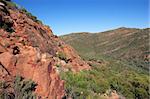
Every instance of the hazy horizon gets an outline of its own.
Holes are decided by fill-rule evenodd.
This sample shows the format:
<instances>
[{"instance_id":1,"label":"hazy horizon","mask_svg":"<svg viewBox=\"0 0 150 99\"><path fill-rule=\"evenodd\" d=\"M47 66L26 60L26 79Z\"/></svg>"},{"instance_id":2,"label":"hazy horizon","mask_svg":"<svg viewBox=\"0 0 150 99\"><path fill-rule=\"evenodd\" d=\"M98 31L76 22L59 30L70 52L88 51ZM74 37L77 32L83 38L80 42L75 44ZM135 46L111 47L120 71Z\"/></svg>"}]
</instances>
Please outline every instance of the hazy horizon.
<instances>
[{"instance_id":1,"label":"hazy horizon","mask_svg":"<svg viewBox=\"0 0 150 99\"><path fill-rule=\"evenodd\" d=\"M148 4L149 4L148 0L42 0L44 1L38 0L38 1L33 0L29 1L23 0L12 0L15 2L20 5L24 7L30 12L34 15L38 17L43 23L50 26L54 33L54 34L58 35L62 35L70 33L81 32L89 32L93 33L96 32L100 32L117 28L121 27L138 28L148 28L149 26L149 14L148 12L149 8Z\"/></svg>"}]
</instances>

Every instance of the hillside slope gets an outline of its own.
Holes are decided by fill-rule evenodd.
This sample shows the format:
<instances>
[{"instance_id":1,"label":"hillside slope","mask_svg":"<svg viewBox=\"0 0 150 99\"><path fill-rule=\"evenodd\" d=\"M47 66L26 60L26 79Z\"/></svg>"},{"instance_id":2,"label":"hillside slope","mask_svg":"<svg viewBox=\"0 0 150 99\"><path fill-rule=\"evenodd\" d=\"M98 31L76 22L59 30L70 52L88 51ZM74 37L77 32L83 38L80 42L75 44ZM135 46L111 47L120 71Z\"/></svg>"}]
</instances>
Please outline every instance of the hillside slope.
<instances>
[{"instance_id":1,"label":"hillside slope","mask_svg":"<svg viewBox=\"0 0 150 99\"><path fill-rule=\"evenodd\" d=\"M20 89L17 93L13 86L10 87L13 89L5 91L9 93L5 93L1 87L1 82L9 82L13 83L14 82L14 78L17 74L24 78L33 80L37 85L35 91L36 94L39 99L60 99L65 96L64 81L59 78L60 71L66 71L71 70L69 71L77 72L82 70L86 70L90 69L89 65L79 57L72 47L69 46L59 39L57 36L53 35L52 31L49 27L44 25L34 16L23 8L21 8L17 7L14 3L4 0L0 0L0 98L4 99L1 96L11 95L13 96L17 96L21 90L28 90L26 91L33 89L32 84L30 89ZM17 91L19 86L26 86L22 82L21 85L17 86ZM28 99L30 98L25 98L18 96L21 98L14 98L21 99ZM28 93L21 93L26 95L30 93ZM19 78L20 80L17 79L17 81L23 80Z\"/></svg>"},{"instance_id":2,"label":"hillside slope","mask_svg":"<svg viewBox=\"0 0 150 99\"><path fill-rule=\"evenodd\" d=\"M62 74L62 78L67 81L65 85L65 87L67 91L69 97L74 97L78 99L149 99L149 82L150 84L149 77L150 77L148 72L149 68L148 64L149 58L149 44L148 46L149 40L149 29L121 28L117 29L99 33L75 33L67 35L61 36L62 40L74 47L78 52L82 58L87 61L90 66L91 66L91 70L74 74L70 72L66 72Z\"/></svg>"},{"instance_id":3,"label":"hillside slope","mask_svg":"<svg viewBox=\"0 0 150 99\"><path fill-rule=\"evenodd\" d=\"M141 67L146 70L148 70L148 63L147 65L149 58L148 60L149 54L149 36L150 30L149 28L145 29L126 28L122 27L117 29L103 32L99 33L75 33L67 35L65 35L61 37L64 41L72 46L77 50L79 54L85 58L94 57L108 56L111 57L125 61L130 62L130 64L135 65L139 67Z\"/></svg>"}]
</instances>

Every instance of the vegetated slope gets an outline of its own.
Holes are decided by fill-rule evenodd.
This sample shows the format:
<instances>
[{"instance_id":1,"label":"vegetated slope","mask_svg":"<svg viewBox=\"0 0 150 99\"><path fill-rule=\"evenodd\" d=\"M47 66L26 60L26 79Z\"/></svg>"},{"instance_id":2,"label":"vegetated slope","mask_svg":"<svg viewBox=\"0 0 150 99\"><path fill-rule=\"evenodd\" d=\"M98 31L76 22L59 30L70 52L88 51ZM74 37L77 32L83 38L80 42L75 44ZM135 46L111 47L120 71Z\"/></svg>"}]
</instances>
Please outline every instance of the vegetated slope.
<instances>
[{"instance_id":1,"label":"vegetated slope","mask_svg":"<svg viewBox=\"0 0 150 99\"><path fill-rule=\"evenodd\" d=\"M149 34L150 30L149 28L145 29L126 28L122 27L117 29L103 32L99 33L75 33L67 35L65 35L61 37L64 41L72 46L77 50L80 55L86 58L92 57L95 56L99 57L103 55L123 60L124 61L130 62L130 64L135 65L144 69L148 71L148 67L149 47Z\"/></svg>"},{"instance_id":2,"label":"vegetated slope","mask_svg":"<svg viewBox=\"0 0 150 99\"><path fill-rule=\"evenodd\" d=\"M149 29L144 29L124 28L120 28L118 29L117 29L100 33L75 33L67 35L61 37L64 41L74 47L83 58L88 61L89 65L91 66L91 70L89 71L82 72L75 74L68 72L62 73L62 78L67 81L65 85L65 87L68 93L68 97L73 97L81 99L87 98L96 99L109 99L107 98L113 99L115 96L115 99L118 98L125 99L123 98L130 99L149 99L149 86L148 88L150 81L149 82L148 67L148 53L149 55L148 43ZM137 66L141 66L143 68L137 68ZM112 96L111 98L109 97Z\"/></svg>"},{"instance_id":3,"label":"vegetated slope","mask_svg":"<svg viewBox=\"0 0 150 99\"><path fill-rule=\"evenodd\" d=\"M75 99L149 99L149 94L150 96L149 89L149 83L150 83L149 79L149 75L145 74L141 73L143 72L138 72L133 69L126 64L125 64L122 62L121 61L108 58L100 58L100 59L89 61L90 66L92 67L91 70L87 71L82 71L76 74L75 74L71 72L64 72L61 74L62 78L66 81L65 86L68 97L71 97Z\"/></svg>"},{"instance_id":4,"label":"vegetated slope","mask_svg":"<svg viewBox=\"0 0 150 99\"><path fill-rule=\"evenodd\" d=\"M65 72L66 71L70 71L77 72L83 70L89 70L90 68L88 64L80 58L73 48L69 46L62 41L57 36L53 35L52 31L49 27L44 25L34 16L23 8L18 7L13 3L8 1L11 1L9 0L0 0L0 82L1 84L1 81L3 86L3 82L9 82L13 84L15 76L18 75L24 78L25 79L30 79L36 83L37 85L35 89L34 90L35 95L36 93L37 98L48 99L60 99L65 96L64 81L60 79L59 75L61 71ZM21 93L22 90L29 90L27 91L23 91L25 95L30 94L28 91L33 91L32 89L34 88L34 84L30 82L27 86L32 86L30 87L26 87L30 89L21 88L27 84L23 83L21 78L21 81L19 77L18 83L22 82L20 86L17 86L18 91L19 89ZM6 90L9 91L8 93L12 93L13 97L17 93L14 87L10 90ZM3 94L5 96L9 94L5 93L1 93L3 89L3 88L0 87L0 98L2 98ZM16 96L15 99L23 99L23 96L19 97ZM27 99L31 99L29 98L24 98Z\"/></svg>"}]
</instances>

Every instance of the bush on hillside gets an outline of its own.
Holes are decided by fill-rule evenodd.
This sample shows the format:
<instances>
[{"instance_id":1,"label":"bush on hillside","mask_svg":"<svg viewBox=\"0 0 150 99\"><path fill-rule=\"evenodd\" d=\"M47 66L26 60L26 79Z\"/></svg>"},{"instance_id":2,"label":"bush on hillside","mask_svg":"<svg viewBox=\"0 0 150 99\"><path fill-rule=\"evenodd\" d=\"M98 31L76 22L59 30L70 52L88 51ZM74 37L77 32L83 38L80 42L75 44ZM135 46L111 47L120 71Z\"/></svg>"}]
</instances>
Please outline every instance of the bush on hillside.
<instances>
[{"instance_id":1,"label":"bush on hillside","mask_svg":"<svg viewBox=\"0 0 150 99\"><path fill-rule=\"evenodd\" d=\"M128 99L146 99L150 98L148 96L150 95L148 85L149 87L149 82L148 75L146 75L139 73L136 72L132 69L126 66L122 63L114 61L109 61L108 63L103 65L104 66L94 65L90 71L83 71L78 73L66 72L61 74L62 79L66 81L65 87L66 89L67 97L71 97L75 99L84 99L90 97L99 97L95 99L99 99L100 95L98 94L102 94L105 93L107 90L112 89L110 90L115 90L120 94L127 98Z\"/></svg>"},{"instance_id":2,"label":"bush on hillside","mask_svg":"<svg viewBox=\"0 0 150 99\"><path fill-rule=\"evenodd\" d=\"M11 88L10 84L6 83L8 82L2 81L0 83L0 99L14 99L14 94L10 92L9 91L10 87Z\"/></svg>"},{"instance_id":3,"label":"bush on hillside","mask_svg":"<svg viewBox=\"0 0 150 99\"><path fill-rule=\"evenodd\" d=\"M7 23L3 22L0 24L0 28L1 28L10 33L13 33L14 31L11 26L13 24L11 23Z\"/></svg>"},{"instance_id":4,"label":"bush on hillside","mask_svg":"<svg viewBox=\"0 0 150 99\"><path fill-rule=\"evenodd\" d=\"M7 82L1 82L0 85L0 99L36 99L36 95L33 93L35 90L35 88L37 84L34 82L30 80L26 80L20 76L16 76L13 83L11 84L10 84Z\"/></svg>"},{"instance_id":5,"label":"bush on hillside","mask_svg":"<svg viewBox=\"0 0 150 99\"><path fill-rule=\"evenodd\" d=\"M19 76L16 76L14 83L14 89L15 97L18 99L36 99L36 95L31 92L35 91L35 88L37 84L34 82L30 80L26 80Z\"/></svg>"},{"instance_id":6,"label":"bush on hillside","mask_svg":"<svg viewBox=\"0 0 150 99\"><path fill-rule=\"evenodd\" d=\"M62 52L59 52L55 55L62 60L64 60L67 64L68 60L66 54Z\"/></svg>"},{"instance_id":7,"label":"bush on hillside","mask_svg":"<svg viewBox=\"0 0 150 99\"><path fill-rule=\"evenodd\" d=\"M36 16L34 16L24 8L21 8L21 11L24 13L35 22L41 23L42 25L42 21L38 20Z\"/></svg>"}]
</instances>

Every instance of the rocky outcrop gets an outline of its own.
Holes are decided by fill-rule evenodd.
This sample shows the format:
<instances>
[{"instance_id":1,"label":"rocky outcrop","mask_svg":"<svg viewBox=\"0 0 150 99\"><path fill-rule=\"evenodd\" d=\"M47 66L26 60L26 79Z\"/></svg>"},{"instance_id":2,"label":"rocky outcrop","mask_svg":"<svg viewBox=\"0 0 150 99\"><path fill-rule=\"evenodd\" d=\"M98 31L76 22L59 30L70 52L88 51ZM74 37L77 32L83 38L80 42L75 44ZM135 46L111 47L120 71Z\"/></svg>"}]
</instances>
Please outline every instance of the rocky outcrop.
<instances>
[{"instance_id":1,"label":"rocky outcrop","mask_svg":"<svg viewBox=\"0 0 150 99\"><path fill-rule=\"evenodd\" d=\"M52 31L49 27L45 26L41 23L35 20L34 20L28 16L28 13L20 9L15 8L11 9L11 8L6 6L6 8L9 13L8 15L4 10L0 10L0 20L1 24L0 33L0 79L3 80L7 80L17 75L20 75L26 78L31 79L37 83L38 85L35 92L40 97L43 99L47 98L48 99L61 99L64 95L65 94L64 87L64 81L60 79L58 67L55 65L61 65L59 68L61 67L63 71L67 70L71 70L75 72L77 72L81 70L86 70L90 69L89 65L81 59L73 49L58 38L57 36L53 35ZM6 25L6 28L2 27ZM63 57L62 54L59 53L63 53Z\"/></svg>"},{"instance_id":2,"label":"rocky outcrop","mask_svg":"<svg viewBox=\"0 0 150 99\"><path fill-rule=\"evenodd\" d=\"M127 99L125 97L120 94L119 94L114 90L107 90L106 93L105 93L99 96L101 96L101 99Z\"/></svg>"},{"instance_id":3,"label":"rocky outcrop","mask_svg":"<svg viewBox=\"0 0 150 99\"><path fill-rule=\"evenodd\" d=\"M47 56L45 53L41 53L35 48L29 46L25 46L23 47L19 47L20 53L20 54L13 55L13 54L9 52L5 52L1 54L0 55L0 61L3 66L6 70L1 77L5 77L7 73L8 74L12 76L19 75L20 75L26 78L31 79L37 83L38 84L36 92L39 96L43 96L43 98L49 97L47 98L52 99L53 97L57 97L59 99L64 96L64 81L60 80L59 76L56 72L53 65L54 63L54 61L52 57L51 56Z\"/></svg>"}]
</instances>

